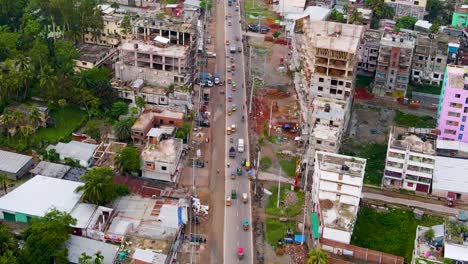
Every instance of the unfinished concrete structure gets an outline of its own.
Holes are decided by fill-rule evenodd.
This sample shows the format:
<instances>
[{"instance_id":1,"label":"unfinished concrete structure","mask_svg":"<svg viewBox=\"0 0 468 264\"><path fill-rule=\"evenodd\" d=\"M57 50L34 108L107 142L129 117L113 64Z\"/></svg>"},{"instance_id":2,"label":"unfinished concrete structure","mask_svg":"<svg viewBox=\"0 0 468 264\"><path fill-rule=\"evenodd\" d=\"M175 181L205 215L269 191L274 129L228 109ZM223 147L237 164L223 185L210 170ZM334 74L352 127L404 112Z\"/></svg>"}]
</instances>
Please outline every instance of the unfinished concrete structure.
<instances>
[{"instance_id":1,"label":"unfinished concrete structure","mask_svg":"<svg viewBox=\"0 0 468 264\"><path fill-rule=\"evenodd\" d=\"M116 47L122 39L126 39L131 32L124 33L124 30L121 26L122 21L126 15L117 13L115 8L113 8L108 4L101 4L96 7L102 12L103 16L103 27L101 33L98 35L93 35L91 31L86 31L83 38L85 43Z\"/></svg>"},{"instance_id":2,"label":"unfinished concrete structure","mask_svg":"<svg viewBox=\"0 0 468 264\"><path fill-rule=\"evenodd\" d=\"M304 40L300 48L303 66L302 73L302 83L305 95L310 104L315 97L324 97L342 100L348 100L352 95L354 90L356 71L358 60L358 48L360 41L364 34L364 27L355 25L344 24L332 22L304 20L303 33Z\"/></svg>"},{"instance_id":3,"label":"unfinished concrete structure","mask_svg":"<svg viewBox=\"0 0 468 264\"><path fill-rule=\"evenodd\" d=\"M447 55L448 49L447 44L449 40L448 36L443 34L437 35L419 33L416 38L412 64L412 81L418 83L424 83L436 85L441 85L447 62Z\"/></svg>"},{"instance_id":4,"label":"unfinished concrete structure","mask_svg":"<svg viewBox=\"0 0 468 264\"><path fill-rule=\"evenodd\" d=\"M314 210L319 216L321 237L348 244L350 243L355 221L356 221L358 212L362 189L366 163L365 159L331 153L321 152L316 152L312 188L312 201Z\"/></svg>"},{"instance_id":5,"label":"unfinished concrete structure","mask_svg":"<svg viewBox=\"0 0 468 264\"><path fill-rule=\"evenodd\" d=\"M394 17L397 18L405 16L410 16L414 17L418 19L423 19L426 13L425 7L426 9L427 0L384 0L385 4L386 4L391 7L395 10L395 14Z\"/></svg>"},{"instance_id":6,"label":"unfinished concrete structure","mask_svg":"<svg viewBox=\"0 0 468 264\"><path fill-rule=\"evenodd\" d=\"M403 33L384 33L381 39L380 44L378 64L376 72L374 87L373 92L377 95L382 96L405 97L407 90L411 71L410 70L412 60L415 41L413 37L409 34Z\"/></svg>"},{"instance_id":7,"label":"unfinished concrete structure","mask_svg":"<svg viewBox=\"0 0 468 264\"><path fill-rule=\"evenodd\" d=\"M143 142L151 128L158 126L167 125L171 126L180 127L184 120L184 113L172 111L168 109L146 109L138 118L131 128L132 134L131 136L134 142Z\"/></svg>"},{"instance_id":8,"label":"unfinished concrete structure","mask_svg":"<svg viewBox=\"0 0 468 264\"><path fill-rule=\"evenodd\" d=\"M373 76L376 70L378 58L380 44L380 40L382 36L383 32L381 31L368 29L365 33L360 45L359 46L359 56L358 69L358 73L362 75Z\"/></svg>"},{"instance_id":9,"label":"unfinished concrete structure","mask_svg":"<svg viewBox=\"0 0 468 264\"><path fill-rule=\"evenodd\" d=\"M179 177L180 172L179 167L183 149L183 144L182 139L174 138L164 140L153 143L148 142L145 147L141 155L141 159L143 164L142 169L142 177L157 180L172 182L177 182Z\"/></svg>"}]
</instances>

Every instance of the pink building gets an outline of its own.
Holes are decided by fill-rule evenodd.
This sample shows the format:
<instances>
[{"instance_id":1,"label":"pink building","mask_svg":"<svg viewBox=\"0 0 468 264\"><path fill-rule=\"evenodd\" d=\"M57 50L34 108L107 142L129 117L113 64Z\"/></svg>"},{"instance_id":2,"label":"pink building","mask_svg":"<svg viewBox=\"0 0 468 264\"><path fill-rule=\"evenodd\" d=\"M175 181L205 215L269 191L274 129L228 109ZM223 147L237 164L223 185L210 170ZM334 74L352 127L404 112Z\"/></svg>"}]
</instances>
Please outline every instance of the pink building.
<instances>
[{"instance_id":1,"label":"pink building","mask_svg":"<svg viewBox=\"0 0 468 264\"><path fill-rule=\"evenodd\" d=\"M468 125L466 121L468 114L468 67L451 65L448 65L446 69L441 92L438 109L438 129L442 132L438 139L460 141L468 143L468 127L464 127Z\"/></svg>"}]
</instances>

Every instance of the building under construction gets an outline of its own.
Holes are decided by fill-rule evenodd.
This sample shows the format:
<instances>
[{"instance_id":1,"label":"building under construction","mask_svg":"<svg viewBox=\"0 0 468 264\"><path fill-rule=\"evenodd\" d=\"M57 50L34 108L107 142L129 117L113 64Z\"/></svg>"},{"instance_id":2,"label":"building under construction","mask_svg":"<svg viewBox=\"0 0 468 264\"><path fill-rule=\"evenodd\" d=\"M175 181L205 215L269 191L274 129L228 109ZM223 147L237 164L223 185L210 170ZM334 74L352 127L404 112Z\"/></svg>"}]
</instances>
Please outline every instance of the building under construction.
<instances>
[{"instance_id":1,"label":"building under construction","mask_svg":"<svg viewBox=\"0 0 468 264\"><path fill-rule=\"evenodd\" d=\"M362 26L330 22L305 20L303 28L303 40L299 48L299 52L303 63L302 76L302 86L309 105L310 105L314 98L321 97L332 98L345 101L352 97L355 83L355 79L358 60L358 48L364 33L364 27Z\"/></svg>"}]
</instances>

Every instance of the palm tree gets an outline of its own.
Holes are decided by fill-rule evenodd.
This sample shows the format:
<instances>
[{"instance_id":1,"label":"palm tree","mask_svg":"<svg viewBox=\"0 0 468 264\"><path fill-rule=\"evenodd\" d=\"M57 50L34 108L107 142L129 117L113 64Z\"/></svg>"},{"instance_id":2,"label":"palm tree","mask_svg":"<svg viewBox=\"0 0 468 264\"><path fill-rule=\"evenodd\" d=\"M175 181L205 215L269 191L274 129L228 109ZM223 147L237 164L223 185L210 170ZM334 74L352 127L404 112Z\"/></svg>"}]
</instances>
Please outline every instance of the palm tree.
<instances>
[{"instance_id":1,"label":"palm tree","mask_svg":"<svg viewBox=\"0 0 468 264\"><path fill-rule=\"evenodd\" d=\"M118 196L116 188L116 184L112 182L113 172L111 168L105 167L98 167L100 168L95 168L86 172L81 178L84 182L84 184L76 188L74 192L83 192L81 199L90 203L99 205L103 205L111 201Z\"/></svg>"},{"instance_id":2,"label":"palm tree","mask_svg":"<svg viewBox=\"0 0 468 264\"><path fill-rule=\"evenodd\" d=\"M141 114L143 108L144 109L146 105L146 102L143 97L137 97L135 101L136 105L139 109L139 114Z\"/></svg>"},{"instance_id":3,"label":"palm tree","mask_svg":"<svg viewBox=\"0 0 468 264\"><path fill-rule=\"evenodd\" d=\"M7 186L8 182L8 178L7 174L3 173L0 173L0 185L3 190L5 194L8 193Z\"/></svg>"},{"instance_id":4,"label":"palm tree","mask_svg":"<svg viewBox=\"0 0 468 264\"><path fill-rule=\"evenodd\" d=\"M135 123L135 119L130 117L120 121L115 124L114 123L113 129L116 137L120 140L128 140L131 136L131 126L132 128L134 121Z\"/></svg>"},{"instance_id":5,"label":"palm tree","mask_svg":"<svg viewBox=\"0 0 468 264\"><path fill-rule=\"evenodd\" d=\"M87 70L86 70L79 72L76 77L76 83L79 88L83 88L88 89L90 88L92 84L92 80L91 80Z\"/></svg>"},{"instance_id":6,"label":"palm tree","mask_svg":"<svg viewBox=\"0 0 468 264\"><path fill-rule=\"evenodd\" d=\"M21 127L24 123L24 116L22 112L20 110L16 109L12 114L11 118L11 122L12 126L10 129L11 129L12 134L16 134L18 127Z\"/></svg>"},{"instance_id":7,"label":"palm tree","mask_svg":"<svg viewBox=\"0 0 468 264\"><path fill-rule=\"evenodd\" d=\"M30 111L29 115L28 120L31 126L35 129L41 124L42 120L41 115L37 108L38 107L33 106Z\"/></svg>"},{"instance_id":8,"label":"palm tree","mask_svg":"<svg viewBox=\"0 0 468 264\"><path fill-rule=\"evenodd\" d=\"M328 264L329 262L327 252L326 254L323 250L316 248L308 252L308 259L306 263L307 264Z\"/></svg>"}]
</instances>

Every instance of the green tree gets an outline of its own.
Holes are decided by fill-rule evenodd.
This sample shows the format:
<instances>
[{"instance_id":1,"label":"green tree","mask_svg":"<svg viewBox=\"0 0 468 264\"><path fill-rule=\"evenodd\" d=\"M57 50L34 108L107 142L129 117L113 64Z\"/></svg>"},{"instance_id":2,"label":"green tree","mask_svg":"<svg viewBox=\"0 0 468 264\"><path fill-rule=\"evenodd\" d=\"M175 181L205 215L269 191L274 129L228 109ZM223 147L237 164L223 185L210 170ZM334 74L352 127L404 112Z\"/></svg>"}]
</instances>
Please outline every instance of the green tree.
<instances>
[{"instance_id":1,"label":"green tree","mask_svg":"<svg viewBox=\"0 0 468 264\"><path fill-rule=\"evenodd\" d=\"M91 138L98 140L100 140L101 136L100 127L100 123L96 120L91 120L89 121L88 121L84 129L84 133L90 136L91 136Z\"/></svg>"},{"instance_id":2,"label":"green tree","mask_svg":"<svg viewBox=\"0 0 468 264\"><path fill-rule=\"evenodd\" d=\"M120 26L122 29L122 33L125 35L129 35L127 34L131 33L132 28L131 19L129 15L126 15L123 19Z\"/></svg>"},{"instance_id":3,"label":"green tree","mask_svg":"<svg viewBox=\"0 0 468 264\"><path fill-rule=\"evenodd\" d=\"M213 5L213 1L211 0L201 0L200 3L200 9L204 12L210 11L211 10Z\"/></svg>"},{"instance_id":4,"label":"green tree","mask_svg":"<svg viewBox=\"0 0 468 264\"><path fill-rule=\"evenodd\" d=\"M100 167L89 170L80 178L84 181L84 185L78 187L75 191L78 192L83 192L82 200L90 203L100 205L104 205L119 197L120 196L119 189L119 185L115 184L112 179L113 177L113 173L112 169L105 167Z\"/></svg>"},{"instance_id":5,"label":"green tree","mask_svg":"<svg viewBox=\"0 0 468 264\"><path fill-rule=\"evenodd\" d=\"M33 106L30 111L29 114L28 119L28 123L35 129L40 125L42 121L41 116L41 115L38 110L37 107Z\"/></svg>"},{"instance_id":6,"label":"green tree","mask_svg":"<svg viewBox=\"0 0 468 264\"><path fill-rule=\"evenodd\" d=\"M278 30L274 32L273 35L274 39L278 39L281 34L281 31Z\"/></svg>"},{"instance_id":7,"label":"green tree","mask_svg":"<svg viewBox=\"0 0 468 264\"><path fill-rule=\"evenodd\" d=\"M435 22L435 23L431 25L430 30L430 32L434 34L438 33L440 28L440 24L437 22Z\"/></svg>"},{"instance_id":8,"label":"green tree","mask_svg":"<svg viewBox=\"0 0 468 264\"><path fill-rule=\"evenodd\" d=\"M120 150L114 160L115 162L116 167L125 174L126 174L137 171L140 169L140 164L141 164L139 151L136 147L130 146L129 146Z\"/></svg>"},{"instance_id":9,"label":"green tree","mask_svg":"<svg viewBox=\"0 0 468 264\"><path fill-rule=\"evenodd\" d=\"M16 257L13 251L9 250L10 251L6 251L4 254L0 255L0 264L11 264L16 263L18 262Z\"/></svg>"},{"instance_id":10,"label":"green tree","mask_svg":"<svg viewBox=\"0 0 468 264\"><path fill-rule=\"evenodd\" d=\"M4 255L5 254L9 251L15 252L18 248L17 243L11 234L10 231L6 225L2 224L0 224L0 255Z\"/></svg>"},{"instance_id":11,"label":"green tree","mask_svg":"<svg viewBox=\"0 0 468 264\"><path fill-rule=\"evenodd\" d=\"M414 30L414 27L417 21L417 18L410 16L402 16L404 17L400 17L397 21L396 28L397 31L402 28L413 30Z\"/></svg>"},{"instance_id":12,"label":"green tree","mask_svg":"<svg viewBox=\"0 0 468 264\"><path fill-rule=\"evenodd\" d=\"M64 110L67 104L67 101L66 100L62 98L57 101L57 103L62 113L60 116L60 122L63 123Z\"/></svg>"},{"instance_id":13,"label":"green tree","mask_svg":"<svg viewBox=\"0 0 468 264\"><path fill-rule=\"evenodd\" d=\"M125 141L130 139L131 135L131 128L133 125L135 121L135 118L131 117L129 117L117 122L117 123L114 124L113 129L116 137L120 140L121 140Z\"/></svg>"},{"instance_id":14,"label":"green tree","mask_svg":"<svg viewBox=\"0 0 468 264\"><path fill-rule=\"evenodd\" d=\"M76 224L76 220L67 213L53 209L41 218L32 218L25 229L22 234L25 242L23 249L20 253L19 258L19 263L67 263L67 250L63 243L70 237L70 226Z\"/></svg>"},{"instance_id":15,"label":"green tree","mask_svg":"<svg viewBox=\"0 0 468 264\"><path fill-rule=\"evenodd\" d=\"M59 154L57 153L55 149L51 149L47 151L46 150L43 156L44 156L44 159L52 162L58 161L60 158Z\"/></svg>"},{"instance_id":16,"label":"green tree","mask_svg":"<svg viewBox=\"0 0 468 264\"><path fill-rule=\"evenodd\" d=\"M3 190L5 194L8 193L8 187L7 189L8 181L8 175L4 173L0 173L0 185ZM1 251L0 249L0 253L2 253ZM0 242L1 243L1 239ZM1 248L1 244L0 245Z\"/></svg>"},{"instance_id":17,"label":"green tree","mask_svg":"<svg viewBox=\"0 0 468 264\"><path fill-rule=\"evenodd\" d=\"M94 256L94 260L93 257L86 254L87 253L82 253L78 261L79 264L103 264L104 257L99 250Z\"/></svg>"},{"instance_id":18,"label":"green tree","mask_svg":"<svg viewBox=\"0 0 468 264\"><path fill-rule=\"evenodd\" d=\"M74 44L68 41L61 40L54 42L55 52L55 58L57 66L60 71L70 77L74 72L74 64L75 66L74 60L78 59L80 55Z\"/></svg>"},{"instance_id":19,"label":"green tree","mask_svg":"<svg viewBox=\"0 0 468 264\"><path fill-rule=\"evenodd\" d=\"M344 15L336 10L337 9L333 8L330 14L330 20L336 22L344 23L345 21Z\"/></svg>"},{"instance_id":20,"label":"green tree","mask_svg":"<svg viewBox=\"0 0 468 264\"><path fill-rule=\"evenodd\" d=\"M317 249L312 249L308 254L308 258L306 264L328 264L329 262L327 253L320 249L315 248Z\"/></svg>"},{"instance_id":21,"label":"green tree","mask_svg":"<svg viewBox=\"0 0 468 264\"><path fill-rule=\"evenodd\" d=\"M139 110L139 114L141 114L142 111L145 107L146 106L146 102L143 97L137 97L135 101L135 103Z\"/></svg>"},{"instance_id":22,"label":"green tree","mask_svg":"<svg viewBox=\"0 0 468 264\"><path fill-rule=\"evenodd\" d=\"M363 24L363 19L361 13L360 14L356 7L348 16L348 23L353 24L357 24L359 25Z\"/></svg>"}]
</instances>

